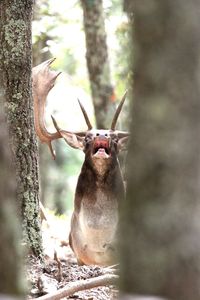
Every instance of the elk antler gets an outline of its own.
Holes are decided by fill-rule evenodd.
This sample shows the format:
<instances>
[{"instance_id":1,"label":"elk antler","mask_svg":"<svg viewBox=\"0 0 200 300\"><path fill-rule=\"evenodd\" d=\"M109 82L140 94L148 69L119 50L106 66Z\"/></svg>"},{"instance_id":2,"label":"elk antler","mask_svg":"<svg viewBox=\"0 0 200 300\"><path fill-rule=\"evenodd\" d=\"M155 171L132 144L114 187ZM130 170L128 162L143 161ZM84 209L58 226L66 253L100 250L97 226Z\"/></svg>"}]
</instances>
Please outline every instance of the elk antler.
<instances>
[{"instance_id":1,"label":"elk antler","mask_svg":"<svg viewBox=\"0 0 200 300\"><path fill-rule=\"evenodd\" d=\"M55 159L55 154L51 144L51 141L62 137L59 132L51 133L47 131L45 124L44 116L45 106L46 99L49 92L52 88L54 85L56 79L60 74L62 72L50 71L49 67L55 59L55 58L48 60L33 68L32 72L33 76L33 89L34 109L34 113L35 129L38 136L40 140L48 145L52 155L53 159Z\"/></svg>"},{"instance_id":2,"label":"elk antler","mask_svg":"<svg viewBox=\"0 0 200 300\"><path fill-rule=\"evenodd\" d=\"M79 99L78 100L79 104L82 112L84 116L86 123L88 127L88 130L91 130L92 129L92 125L91 124L88 116L85 109L84 108Z\"/></svg>"},{"instance_id":3,"label":"elk antler","mask_svg":"<svg viewBox=\"0 0 200 300\"><path fill-rule=\"evenodd\" d=\"M49 67L55 59L55 58L48 60L33 68L32 72L33 82L33 87L34 109L34 115L35 129L38 136L40 140L48 145L50 149L53 159L55 159L55 154L51 142L56 139L62 138L66 134L72 134L72 132L63 130L58 127L56 121L52 118L56 132L52 133L48 132L45 125L44 115L46 98L49 92L53 87L56 79L60 74L61 72L52 71ZM79 103L87 125L89 130L93 128L90 122L86 112L79 100ZM86 132L76 132L76 134L81 137L85 136Z\"/></svg>"},{"instance_id":4,"label":"elk antler","mask_svg":"<svg viewBox=\"0 0 200 300\"><path fill-rule=\"evenodd\" d=\"M116 131L115 129L118 118L121 111L126 98L127 92L127 90L124 94L120 103L119 106L118 106L112 121L111 128L111 130ZM124 138L129 136L129 132L123 131L117 131L118 137L120 138Z\"/></svg>"},{"instance_id":5,"label":"elk antler","mask_svg":"<svg viewBox=\"0 0 200 300\"><path fill-rule=\"evenodd\" d=\"M122 98L122 99L118 107L117 108L117 109L113 118L111 126L111 130L115 131L116 124L120 113L122 109L122 107L126 98L127 92L128 91L126 91Z\"/></svg>"}]
</instances>

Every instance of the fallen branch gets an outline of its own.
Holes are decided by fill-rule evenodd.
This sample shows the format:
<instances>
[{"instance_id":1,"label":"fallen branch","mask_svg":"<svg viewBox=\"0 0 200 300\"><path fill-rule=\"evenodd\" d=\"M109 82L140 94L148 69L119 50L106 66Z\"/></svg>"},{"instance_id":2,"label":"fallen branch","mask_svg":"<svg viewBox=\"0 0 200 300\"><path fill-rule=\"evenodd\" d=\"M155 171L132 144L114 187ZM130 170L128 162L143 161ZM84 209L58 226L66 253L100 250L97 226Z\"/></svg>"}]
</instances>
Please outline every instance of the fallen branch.
<instances>
[{"instance_id":1,"label":"fallen branch","mask_svg":"<svg viewBox=\"0 0 200 300\"><path fill-rule=\"evenodd\" d=\"M93 288L100 286L104 286L116 284L119 276L110 274L104 274L106 275L99 276L97 277L84 280L81 280L74 282L69 283L68 285L61 289L56 291L53 293L42 296L36 299L39 300L58 300L68 296L70 296L77 292Z\"/></svg>"}]
</instances>

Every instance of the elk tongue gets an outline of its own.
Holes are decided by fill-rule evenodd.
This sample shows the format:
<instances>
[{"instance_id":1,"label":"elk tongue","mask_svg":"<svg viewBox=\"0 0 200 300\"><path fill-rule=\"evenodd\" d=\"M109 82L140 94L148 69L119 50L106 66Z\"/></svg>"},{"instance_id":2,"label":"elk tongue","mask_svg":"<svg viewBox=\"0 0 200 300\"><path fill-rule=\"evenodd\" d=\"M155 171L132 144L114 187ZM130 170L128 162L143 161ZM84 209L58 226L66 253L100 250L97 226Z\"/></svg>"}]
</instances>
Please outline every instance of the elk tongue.
<instances>
[{"instance_id":1,"label":"elk tongue","mask_svg":"<svg viewBox=\"0 0 200 300\"><path fill-rule=\"evenodd\" d=\"M94 153L94 157L99 158L106 158L110 156L106 153L106 152L104 148L99 148L95 154Z\"/></svg>"},{"instance_id":2,"label":"elk tongue","mask_svg":"<svg viewBox=\"0 0 200 300\"><path fill-rule=\"evenodd\" d=\"M102 153L102 154L106 153L105 149L103 148L99 148L97 152L100 154Z\"/></svg>"}]
</instances>

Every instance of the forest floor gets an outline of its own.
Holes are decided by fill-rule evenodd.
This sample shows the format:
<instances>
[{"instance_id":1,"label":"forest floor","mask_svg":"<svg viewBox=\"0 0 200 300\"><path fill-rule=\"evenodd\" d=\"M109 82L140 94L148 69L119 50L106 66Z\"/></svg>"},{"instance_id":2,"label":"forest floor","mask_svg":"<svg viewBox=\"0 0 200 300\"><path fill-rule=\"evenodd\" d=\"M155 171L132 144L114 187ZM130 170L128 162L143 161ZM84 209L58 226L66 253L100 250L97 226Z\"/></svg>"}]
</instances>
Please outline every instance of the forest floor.
<instances>
[{"instance_id":1,"label":"forest floor","mask_svg":"<svg viewBox=\"0 0 200 300\"><path fill-rule=\"evenodd\" d=\"M27 274L29 290L28 300L38 298L44 295L48 294L50 295L68 286L73 283L78 283L92 279L99 278L103 275L106 276L113 273L113 269L96 266L79 266L76 261L74 255L66 241L64 243L61 234L64 231L60 229L65 227L65 233L69 227L69 222L65 220L48 219L48 224L43 224L43 242L45 258L43 263L33 255L29 255L27 259ZM76 292L69 296L61 299L97 300L106 300L111 299L115 300L118 299L118 291L116 287L117 286L110 285L106 286L101 286Z\"/></svg>"}]
</instances>

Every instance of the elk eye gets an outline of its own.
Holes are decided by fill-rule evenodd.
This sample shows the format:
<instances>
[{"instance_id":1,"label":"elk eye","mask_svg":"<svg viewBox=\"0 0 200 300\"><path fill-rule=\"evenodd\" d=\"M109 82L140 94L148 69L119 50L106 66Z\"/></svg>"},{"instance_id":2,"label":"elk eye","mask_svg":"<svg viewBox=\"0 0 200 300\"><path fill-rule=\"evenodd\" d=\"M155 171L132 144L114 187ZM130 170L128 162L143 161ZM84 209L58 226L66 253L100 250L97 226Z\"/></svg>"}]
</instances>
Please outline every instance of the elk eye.
<instances>
[{"instance_id":1,"label":"elk eye","mask_svg":"<svg viewBox=\"0 0 200 300\"><path fill-rule=\"evenodd\" d=\"M107 137L108 135L106 132L105 136Z\"/></svg>"},{"instance_id":2,"label":"elk eye","mask_svg":"<svg viewBox=\"0 0 200 300\"><path fill-rule=\"evenodd\" d=\"M99 136L99 133L96 133L96 136Z\"/></svg>"}]
</instances>

